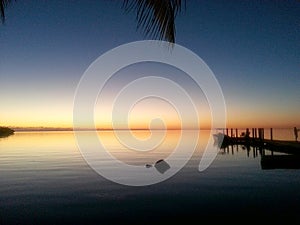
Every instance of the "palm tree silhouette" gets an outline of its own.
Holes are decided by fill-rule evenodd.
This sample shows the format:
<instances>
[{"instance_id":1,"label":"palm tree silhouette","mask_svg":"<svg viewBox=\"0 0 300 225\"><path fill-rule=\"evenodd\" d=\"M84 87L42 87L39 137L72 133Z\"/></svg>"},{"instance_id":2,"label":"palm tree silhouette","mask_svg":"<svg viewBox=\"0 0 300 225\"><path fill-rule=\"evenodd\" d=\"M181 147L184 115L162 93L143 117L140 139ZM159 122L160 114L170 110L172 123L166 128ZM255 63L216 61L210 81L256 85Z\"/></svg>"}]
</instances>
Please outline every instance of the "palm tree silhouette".
<instances>
[{"instance_id":1,"label":"palm tree silhouette","mask_svg":"<svg viewBox=\"0 0 300 225\"><path fill-rule=\"evenodd\" d=\"M165 40L174 43L175 41L175 19L177 14L181 11L182 5L182 0L123 0L123 8L127 11L136 11L137 28L142 29L145 35L153 38L157 38L161 40ZM2 24L5 20L5 9L12 0L0 0L0 13Z\"/></svg>"},{"instance_id":2,"label":"palm tree silhouette","mask_svg":"<svg viewBox=\"0 0 300 225\"><path fill-rule=\"evenodd\" d=\"M153 38L157 38L162 40L166 40L173 43L175 42L175 19L177 15L181 10L182 6L182 0L124 0L124 6L125 10L132 10L136 11L137 28L142 28L144 32L147 36L151 36Z\"/></svg>"},{"instance_id":3,"label":"palm tree silhouette","mask_svg":"<svg viewBox=\"0 0 300 225\"><path fill-rule=\"evenodd\" d=\"M5 19L5 9L8 4L10 1L11 0L0 0L0 12L1 22L3 23Z\"/></svg>"}]
</instances>

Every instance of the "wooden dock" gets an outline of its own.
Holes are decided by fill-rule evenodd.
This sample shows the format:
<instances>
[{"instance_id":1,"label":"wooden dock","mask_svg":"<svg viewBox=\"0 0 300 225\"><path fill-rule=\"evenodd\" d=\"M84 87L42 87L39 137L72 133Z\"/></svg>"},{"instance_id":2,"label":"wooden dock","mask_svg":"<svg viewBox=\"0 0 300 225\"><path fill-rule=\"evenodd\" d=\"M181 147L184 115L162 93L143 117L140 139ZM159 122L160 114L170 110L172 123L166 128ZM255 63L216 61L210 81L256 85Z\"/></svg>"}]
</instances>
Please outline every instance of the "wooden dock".
<instances>
[{"instance_id":1,"label":"wooden dock","mask_svg":"<svg viewBox=\"0 0 300 225\"><path fill-rule=\"evenodd\" d=\"M218 147L225 148L231 145L241 145L261 148L267 150L289 154L300 155L300 142L294 141L290 141L274 140L273 137L273 130L274 129L270 128L270 138L265 140L265 128L252 128L251 131L247 127L246 132L243 132L241 136L238 136L238 129L227 129L229 128L223 130L223 133L214 134L215 140L220 142Z\"/></svg>"}]
</instances>

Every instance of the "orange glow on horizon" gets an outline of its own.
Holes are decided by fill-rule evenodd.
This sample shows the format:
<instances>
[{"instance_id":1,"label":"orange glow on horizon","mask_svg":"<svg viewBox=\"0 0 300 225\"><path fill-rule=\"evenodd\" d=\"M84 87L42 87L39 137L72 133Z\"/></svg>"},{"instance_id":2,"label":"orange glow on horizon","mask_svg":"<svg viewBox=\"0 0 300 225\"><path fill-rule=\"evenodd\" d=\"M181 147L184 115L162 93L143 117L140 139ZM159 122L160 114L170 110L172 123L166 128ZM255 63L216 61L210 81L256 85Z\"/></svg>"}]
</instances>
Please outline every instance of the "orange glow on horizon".
<instances>
[{"instance_id":1,"label":"orange glow on horizon","mask_svg":"<svg viewBox=\"0 0 300 225\"><path fill-rule=\"evenodd\" d=\"M97 129L109 130L113 129L112 122L113 120L116 129L125 129L129 127L131 129L143 129L147 130L152 129L193 129L195 126L194 121L187 121L184 127L181 123L179 115L173 107L162 102L154 102L156 103L142 102L134 107L129 114L128 122L129 126L119 123L118 118L112 119L111 111L108 107L95 112L95 123ZM23 128L62 128L69 129L73 127L73 118L72 105L54 107L50 110L49 108L36 108L32 109L26 108L18 109L15 107L0 112L0 126L16 127ZM272 113L265 109L258 112L255 108L248 107L234 107L232 106L227 108L227 128L256 128L260 127L269 128L283 128L300 127L299 114L294 112L287 113L288 109L276 110ZM211 118L210 111L204 107L199 110L199 125L200 129L211 129ZM83 124L81 129L91 128Z\"/></svg>"}]
</instances>

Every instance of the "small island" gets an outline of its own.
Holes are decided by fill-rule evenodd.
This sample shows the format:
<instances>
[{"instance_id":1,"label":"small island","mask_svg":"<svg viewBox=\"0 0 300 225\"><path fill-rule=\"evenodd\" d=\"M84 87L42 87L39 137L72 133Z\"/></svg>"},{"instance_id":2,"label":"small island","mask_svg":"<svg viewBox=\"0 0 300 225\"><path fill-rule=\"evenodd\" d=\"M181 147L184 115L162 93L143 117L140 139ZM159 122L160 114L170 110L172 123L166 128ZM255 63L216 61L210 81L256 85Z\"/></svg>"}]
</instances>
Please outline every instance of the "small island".
<instances>
[{"instance_id":1,"label":"small island","mask_svg":"<svg viewBox=\"0 0 300 225\"><path fill-rule=\"evenodd\" d=\"M0 127L0 138L5 137L7 137L13 134L14 134L14 130L11 129L7 127Z\"/></svg>"}]
</instances>

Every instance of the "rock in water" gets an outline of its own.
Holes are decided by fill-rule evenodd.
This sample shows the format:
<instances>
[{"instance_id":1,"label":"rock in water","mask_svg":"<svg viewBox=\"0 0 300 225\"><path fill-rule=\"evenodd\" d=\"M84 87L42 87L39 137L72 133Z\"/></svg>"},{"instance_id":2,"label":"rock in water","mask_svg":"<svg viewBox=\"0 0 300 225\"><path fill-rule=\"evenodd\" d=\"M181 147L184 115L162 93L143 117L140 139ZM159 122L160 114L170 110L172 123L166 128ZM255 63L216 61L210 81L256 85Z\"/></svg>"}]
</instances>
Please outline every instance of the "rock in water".
<instances>
[{"instance_id":1,"label":"rock in water","mask_svg":"<svg viewBox=\"0 0 300 225\"><path fill-rule=\"evenodd\" d=\"M154 166L158 171L159 172L163 174L164 173L169 169L170 169L170 167L168 163L162 159L160 160L158 160L155 164Z\"/></svg>"},{"instance_id":2,"label":"rock in water","mask_svg":"<svg viewBox=\"0 0 300 225\"><path fill-rule=\"evenodd\" d=\"M146 164L145 167L147 168L151 168L153 166L150 164Z\"/></svg>"}]
</instances>

